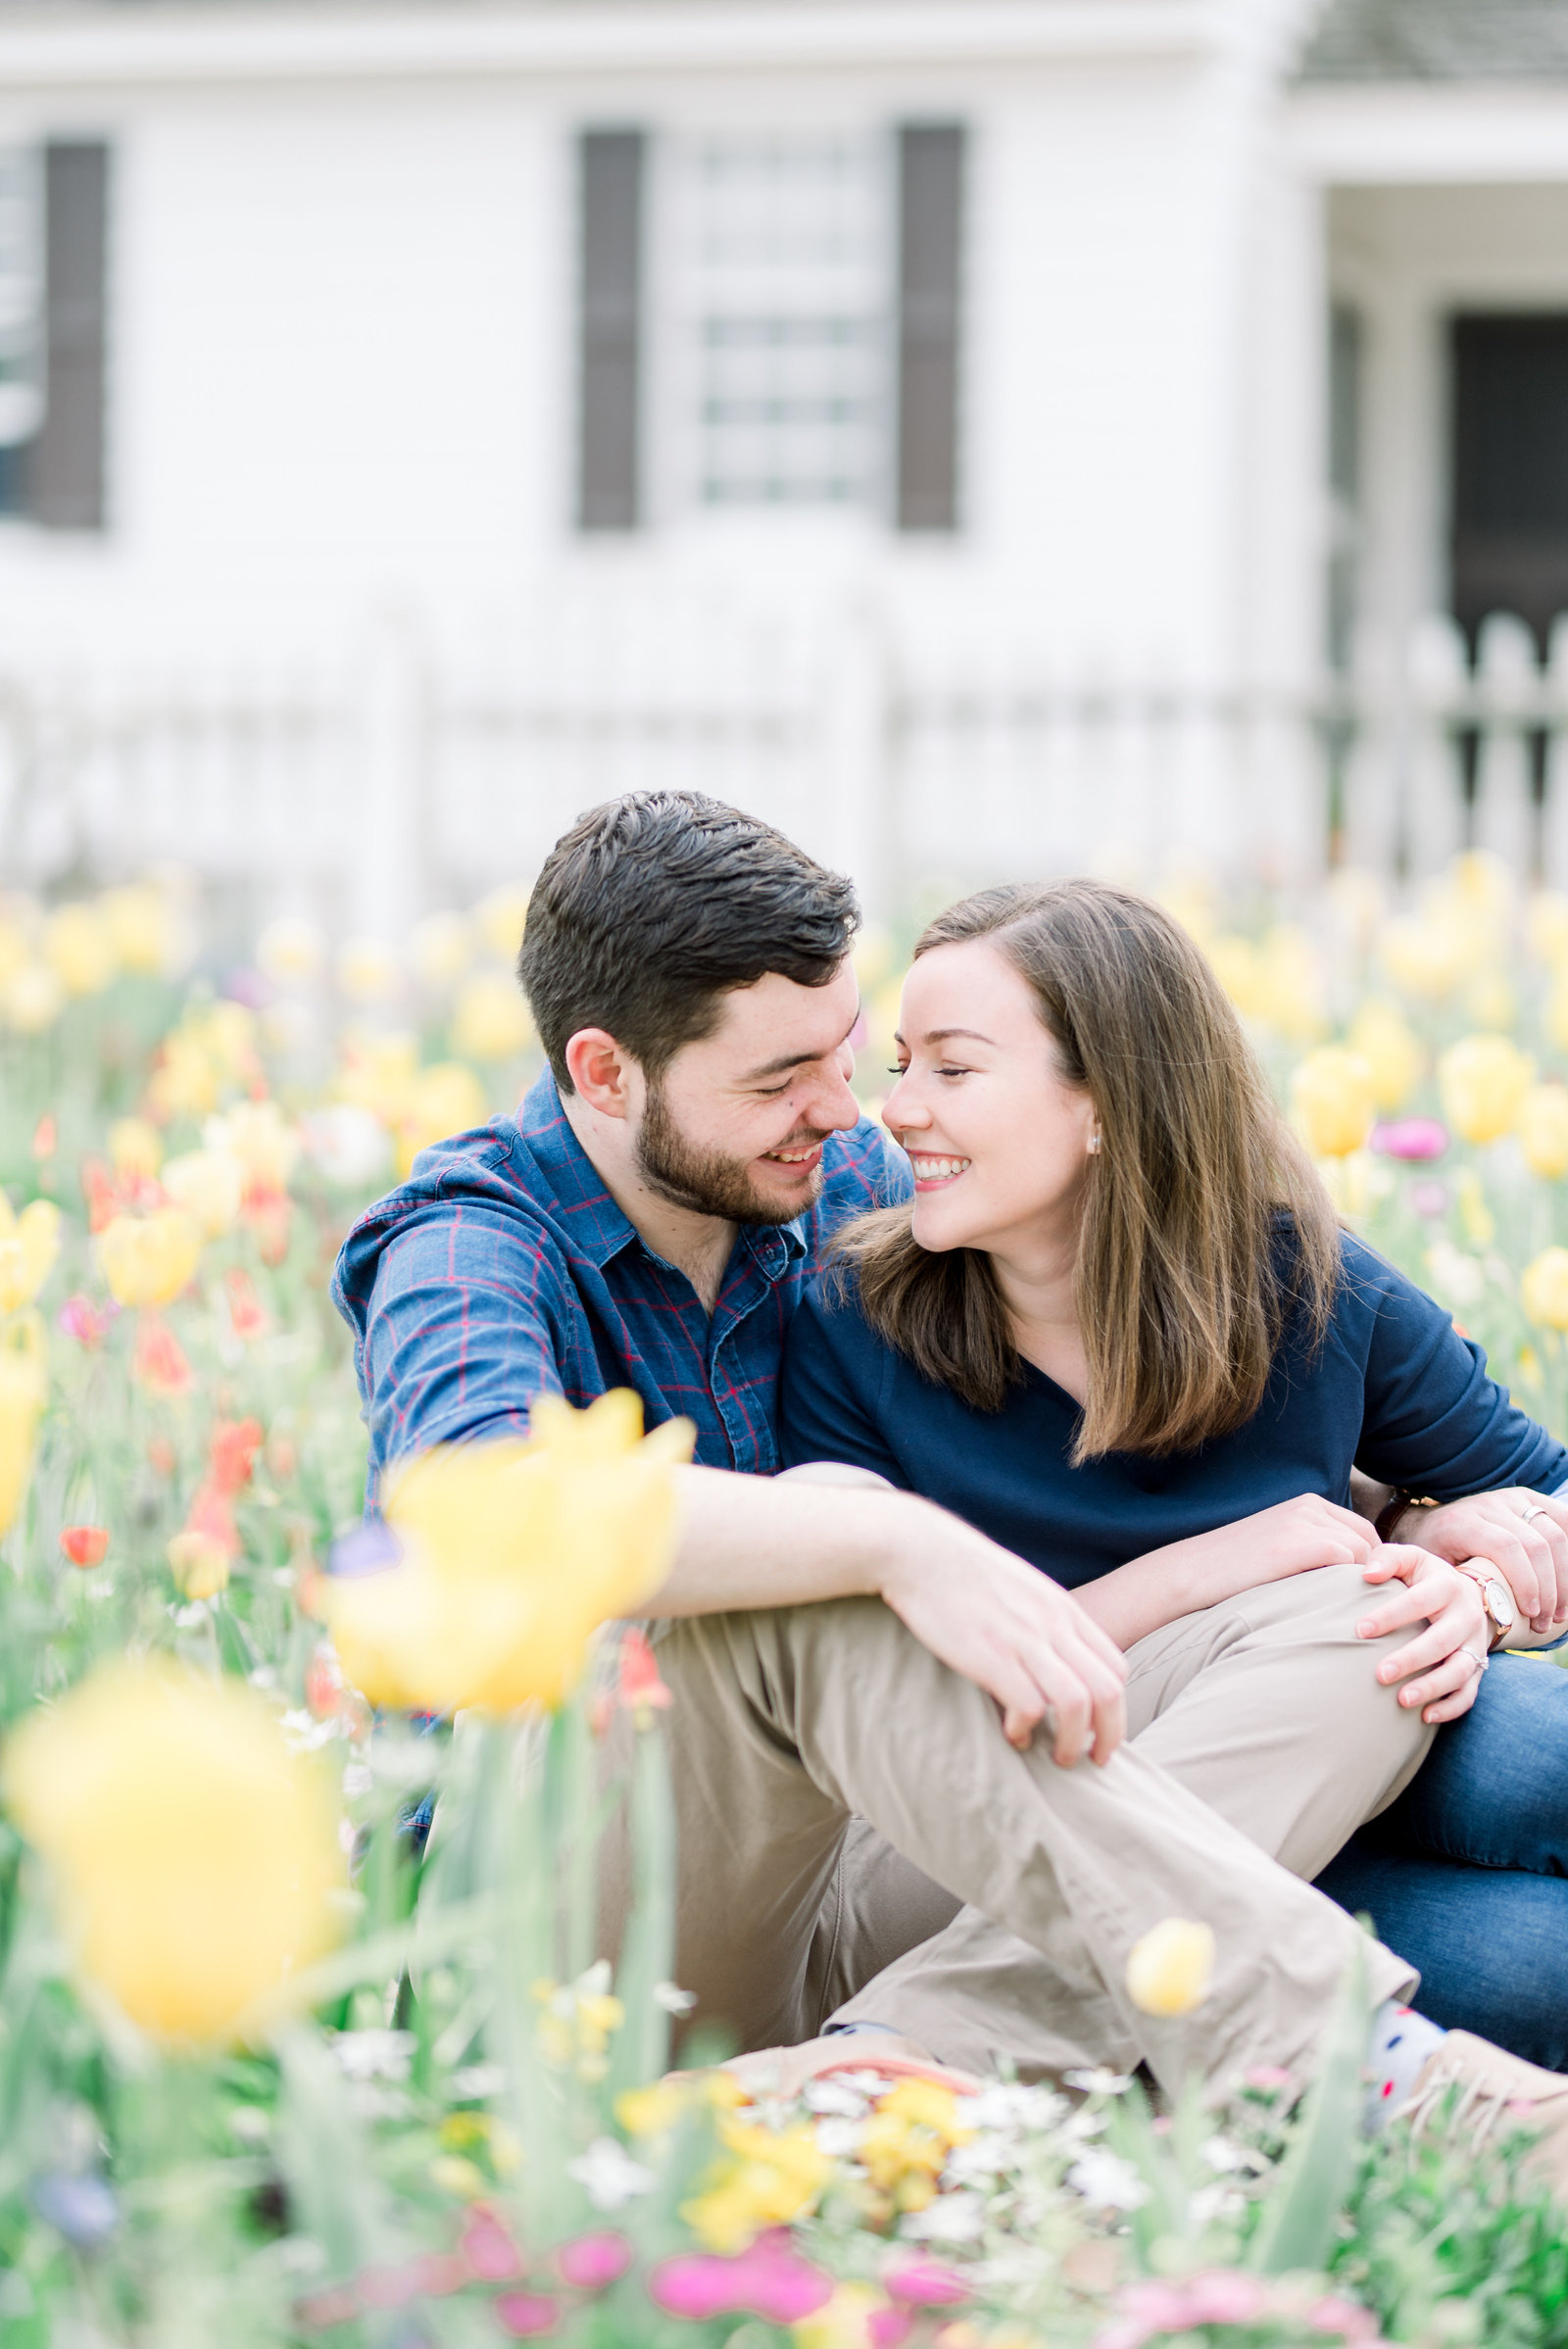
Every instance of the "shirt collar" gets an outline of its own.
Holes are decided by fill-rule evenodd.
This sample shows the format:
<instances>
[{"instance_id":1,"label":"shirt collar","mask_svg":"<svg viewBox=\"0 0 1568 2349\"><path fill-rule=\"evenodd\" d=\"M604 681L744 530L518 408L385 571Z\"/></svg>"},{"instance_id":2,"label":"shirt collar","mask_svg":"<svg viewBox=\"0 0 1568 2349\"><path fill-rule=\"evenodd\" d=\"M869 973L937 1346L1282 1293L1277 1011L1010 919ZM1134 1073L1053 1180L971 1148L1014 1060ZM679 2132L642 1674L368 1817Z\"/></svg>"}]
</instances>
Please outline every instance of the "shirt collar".
<instances>
[{"instance_id":1,"label":"shirt collar","mask_svg":"<svg viewBox=\"0 0 1568 2349\"><path fill-rule=\"evenodd\" d=\"M602 1267L642 1237L609 1193L566 1117L553 1073L547 1068L519 1104L515 1123L529 1150L544 1171L570 1223L574 1244L588 1259ZM777 1279L808 1252L803 1216L783 1225L741 1227L738 1249L769 1280Z\"/></svg>"}]
</instances>

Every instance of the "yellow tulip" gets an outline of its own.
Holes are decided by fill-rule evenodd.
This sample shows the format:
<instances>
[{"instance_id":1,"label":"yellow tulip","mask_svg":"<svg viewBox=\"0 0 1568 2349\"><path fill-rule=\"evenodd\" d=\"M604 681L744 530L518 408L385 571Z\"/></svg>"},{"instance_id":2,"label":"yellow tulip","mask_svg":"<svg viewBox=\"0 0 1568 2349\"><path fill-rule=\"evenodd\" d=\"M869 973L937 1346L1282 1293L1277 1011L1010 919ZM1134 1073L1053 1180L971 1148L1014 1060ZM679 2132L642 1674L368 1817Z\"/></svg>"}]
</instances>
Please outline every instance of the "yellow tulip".
<instances>
[{"instance_id":1,"label":"yellow tulip","mask_svg":"<svg viewBox=\"0 0 1568 2349\"><path fill-rule=\"evenodd\" d=\"M96 906L79 903L61 906L45 923L43 955L69 996L84 997L102 992L116 975L118 959L110 927Z\"/></svg>"},{"instance_id":2,"label":"yellow tulip","mask_svg":"<svg viewBox=\"0 0 1568 2349\"><path fill-rule=\"evenodd\" d=\"M1483 969L1466 989L1463 1002L1465 1015L1483 1029L1502 1031L1512 1027L1517 1017L1517 1002L1511 983L1499 968Z\"/></svg>"},{"instance_id":3,"label":"yellow tulip","mask_svg":"<svg viewBox=\"0 0 1568 2349\"><path fill-rule=\"evenodd\" d=\"M1501 1034L1479 1034L1463 1038L1442 1054L1437 1068L1444 1110L1451 1126L1470 1144L1485 1145L1512 1132L1534 1076L1534 1061Z\"/></svg>"},{"instance_id":4,"label":"yellow tulip","mask_svg":"<svg viewBox=\"0 0 1568 2349\"><path fill-rule=\"evenodd\" d=\"M202 1038L187 1029L178 1029L164 1039L147 1090L149 1103L160 1117L202 1117L216 1106L221 1074Z\"/></svg>"},{"instance_id":5,"label":"yellow tulip","mask_svg":"<svg viewBox=\"0 0 1568 2349\"><path fill-rule=\"evenodd\" d=\"M1318 1170L1337 1213L1355 1221L1369 1216L1379 1201L1392 1195L1396 1181L1386 1160L1367 1150L1357 1150L1339 1157L1324 1157Z\"/></svg>"},{"instance_id":6,"label":"yellow tulip","mask_svg":"<svg viewBox=\"0 0 1568 2349\"><path fill-rule=\"evenodd\" d=\"M161 1659L120 1659L101 1667L49 1710L33 1712L11 1737L3 1764L6 1801L22 1833L50 1865L63 1926L81 1977L145 2031L171 2043L223 2044L285 2000L289 1977L323 1953L338 1935L335 1900L343 1882L335 1804L319 1765L290 1749L275 1716L256 1693L232 1677L207 1678Z\"/></svg>"},{"instance_id":7,"label":"yellow tulip","mask_svg":"<svg viewBox=\"0 0 1568 2349\"><path fill-rule=\"evenodd\" d=\"M1384 970L1401 993L1425 1001L1443 1001L1474 965L1477 946L1467 929L1458 924L1421 916L1407 916L1389 923L1381 934L1379 952Z\"/></svg>"},{"instance_id":8,"label":"yellow tulip","mask_svg":"<svg viewBox=\"0 0 1568 2349\"><path fill-rule=\"evenodd\" d=\"M1142 1936L1129 1953L1126 1969L1127 1995L1142 2012L1157 2017L1176 2018L1195 2010L1207 1996L1211 1985L1215 1954L1215 1936L1209 1924L1170 1916Z\"/></svg>"},{"instance_id":9,"label":"yellow tulip","mask_svg":"<svg viewBox=\"0 0 1568 2349\"><path fill-rule=\"evenodd\" d=\"M37 1425L47 1399L47 1365L46 1341L41 1321L34 1312L16 1318L0 1336L0 1540L11 1530L22 1504L31 1471Z\"/></svg>"},{"instance_id":10,"label":"yellow tulip","mask_svg":"<svg viewBox=\"0 0 1568 2349\"><path fill-rule=\"evenodd\" d=\"M1293 925L1276 925L1263 940L1258 958L1257 1017L1282 1036L1295 1043L1310 1042L1324 1030L1323 978L1318 957L1306 934Z\"/></svg>"},{"instance_id":11,"label":"yellow tulip","mask_svg":"<svg viewBox=\"0 0 1568 2349\"><path fill-rule=\"evenodd\" d=\"M1347 1044L1366 1061L1371 1073L1377 1108L1390 1114L1403 1105L1424 1072L1425 1053L1399 1008L1386 999L1369 998L1359 1006L1347 1032Z\"/></svg>"},{"instance_id":12,"label":"yellow tulip","mask_svg":"<svg viewBox=\"0 0 1568 2349\"><path fill-rule=\"evenodd\" d=\"M4 989L4 1007L7 1023L19 1034L33 1035L44 1033L59 1017L65 1003L65 991L58 977L44 963L28 962L11 978Z\"/></svg>"},{"instance_id":13,"label":"yellow tulip","mask_svg":"<svg viewBox=\"0 0 1568 2349\"><path fill-rule=\"evenodd\" d=\"M505 1713L532 1700L557 1705L578 1677L592 1632L604 1621L630 1612L658 1587L667 1568L675 1534L674 1463L691 1455L691 1423L677 1419L640 1440L641 1408L634 1394L617 1390L579 1414L548 1395L535 1400L530 1439L439 1447L395 1467L387 1481L383 1512L404 1555L382 1572L328 1579L329 1622L346 1678L375 1703L444 1712L469 1706Z\"/></svg>"},{"instance_id":14,"label":"yellow tulip","mask_svg":"<svg viewBox=\"0 0 1568 2349\"><path fill-rule=\"evenodd\" d=\"M1292 1079L1292 1102L1298 1126L1313 1154L1331 1157L1344 1156L1363 1146L1373 1122L1375 1102L1372 1071L1363 1056L1343 1047L1328 1046L1311 1052L1297 1068Z\"/></svg>"},{"instance_id":15,"label":"yellow tulip","mask_svg":"<svg viewBox=\"0 0 1568 2349\"><path fill-rule=\"evenodd\" d=\"M410 939L410 961L419 979L432 990L452 987L472 960L474 943L469 923L460 914L448 911L431 915L416 923Z\"/></svg>"},{"instance_id":16,"label":"yellow tulip","mask_svg":"<svg viewBox=\"0 0 1568 2349\"><path fill-rule=\"evenodd\" d=\"M127 1117L113 1122L108 1129L109 1159L119 1175L150 1179L156 1175L164 1155L163 1140L157 1128L140 1117Z\"/></svg>"},{"instance_id":17,"label":"yellow tulip","mask_svg":"<svg viewBox=\"0 0 1568 2349\"><path fill-rule=\"evenodd\" d=\"M502 885L488 893L474 908L474 921L486 946L495 954L509 961L515 960L524 931L530 891L519 883Z\"/></svg>"},{"instance_id":18,"label":"yellow tulip","mask_svg":"<svg viewBox=\"0 0 1568 2349\"><path fill-rule=\"evenodd\" d=\"M236 1085L248 1085L260 1074L256 1053L257 1019L254 1013L238 1002L225 1000L214 1003L187 1022L188 1032L217 1064L220 1073Z\"/></svg>"},{"instance_id":19,"label":"yellow tulip","mask_svg":"<svg viewBox=\"0 0 1568 2349\"><path fill-rule=\"evenodd\" d=\"M385 1001L397 993L400 977L397 956L389 946L375 937L355 937L345 942L336 958L336 974L340 990L353 1001L368 1003Z\"/></svg>"},{"instance_id":20,"label":"yellow tulip","mask_svg":"<svg viewBox=\"0 0 1568 2349\"><path fill-rule=\"evenodd\" d=\"M1530 904L1527 927L1530 946L1535 954L1549 966L1561 965L1568 957L1568 894L1544 889L1536 894Z\"/></svg>"},{"instance_id":21,"label":"yellow tulip","mask_svg":"<svg viewBox=\"0 0 1568 2349\"><path fill-rule=\"evenodd\" d=\"M195 1216L208 1238L217 1238L231 1228L241 1210L246 1185L246 1166L231 1150L207 1149L177 1155L165 1163L160 1180L170 1199Z\"/></svg>"},{"instance_id":22,"label":"yellow tulip","mask_svg":"<svg viewBox=\"0 0 1568 2349\"><path fill-rule=\"evenodd\" d=\"M298 1162L303 1147L298 1131L287 1123L274 1101L241 1101L221 1117L208 1120L202 1132L207 1149L230 1153L241 1162L251 1183L264 1190L284 1191Z\"/></svg>"},{"instance_id":23,"label":"yellow tulip","mask_svg":"<svg viewBox=\"0 0 1568 2349\"><path fill-rule=\"evenodd\" d=\"M112 890L100 900L100 910L120 966L128 972L154 976L168 974L184 960L173 907L166 891L152 884L142 883Z\"/></svg>"},{"instance_id":24,"label":"yellow tulip","mask_svg":"<svg viewBox=\"0 0 1568 2349\"><path fill-rule=\"evenodd\" d=\"M61 1219L60 1209L49 1200L34 1199L16 1217L4 1196L0 1193L0 1316L11 1314L31 1303L39 1293L59 1253Z\"/></svg>"},{"instance_id":25,"label":"yellow tulip","mask_svg":"<svg viewBox=\"0 0 1568 2349\"><path fill-rule=\"evenodd\" d=\"M882 2336L876 2320L900 2319L900 2313L884 2292L868 2282L854 2279L837 2283L830 2298L820 2309L791 2324L794 2349L873 2349ZM944 2349L953 2349L948 2327L943 2332ZM895 2337L899 2337L903 2323L895 2325ZM988 2333L985 2340L992 2342L995 2336Z\"/></svg>"},{"instance_id":26,"label":"yellow tulip","mask_svg":"<svg viewBox=\"0 0 1568 2349\"><path fill-rule=\"evenodd\" d=\"M0 994L6 989L30 960L27 931L18 922L0 914Z\"/></svg>"},{"instance_id":27,"label":"yellow tulip","mask_svg":"<svg viewBox=\"0 0 1568 2349\"><path fill-rule=\"evenodd\" d=\"M184 1206L162 1207L146 1217L117 1215L98 1236L100 1258L111 1293L122 1307L162 1306L176 1297L195 1274L204 1244L204 1233L198 1219Z\"/></svg>"},{"instance_id":28,"label":"yellow tulip","mask_svg":"<svg viewBox=\"0 0 1568 2349\"><path fill-rule=\"evenodd\" d=\"M203 1600L214 1596L227 1587L231 1575L232 1553L225 1544L198 1529L186 1529L173 1537L167 1545L167 1556L176 1586L187 1600Z\"/></svg>"},{"instance_id":29,"label":"yellow tulip","mask_svg":"<svg viewBox=\"0 0 1568 2349\"><path fill-rule=\"evenodd\" d=\"M1558 1083L1533 1087L1521 1104L1518 1128L1521 1150L1532 1171L1545 1179L1556 1180L1568 1173L1568 1089Z\"/></svg>"},{"instance_id":30,"label":"yellow tulip","mask_svg":"<svg viewBox=\"0 0 1568 2349\"><path fill-rule=\"evenodd\" d=\"M450 1136L484 1123L490 1109L482 1088L472 1070L459 1062L439 1062L419 1070L411 1084L407 1105L399 1121L396 1160L399 1177L407 1177L419 1151Z\"/></svg>"},{"instance_id":31,"label":"yellow tulip","mask_svg":"<svg viewBox=\"0 0 1568 2349\"><path fill-rule=\"evenodd\" d=\"M350 1032L343 1040L344 1058L333 1085L336 1099L368 1111L386 1127L394 1128L409 1111L418 1068L418 1040L413 1033L399 1030L382 1033Z\"/></svg>"},{"instance_id":32,"label":"yellow tulip","mask_svg":"<svg viewBox=\"0 0 1568 2349\"><path fill-rule=\"evenodd\" d=\"M1525 1268L1520 1279L1520 1298L1527 1316L1538 1325L1560 1331L1568 1331L1568 1248L1553 1245L1538 1254Z\"/></svg>"},{"instance_id":33,"label":"yellow tulip","mask_svg":"<svg viewBox=\"0 0 1568 2349\"><path fill-rule=\"evenodd\" d=\"M267 925L257 943L257 963L264 975L282 988L307 986L318 977L325 959L325 944L315 924L299 916L282 916Z\"/></svg>"},{"instance_id":34,"label":"yellow tulip","mask_svg":"<svg viewBox=\"0 0 1568 2349\"><path fill-rule=\"evenodd\" d=\"M462 1056L486 1061L501 1061L513 1058L526 1047L533 1029L516 981L499 974L481 974L468 981L457 999L450 1034L452 1049Z\"/></svg>"}]
</instances>

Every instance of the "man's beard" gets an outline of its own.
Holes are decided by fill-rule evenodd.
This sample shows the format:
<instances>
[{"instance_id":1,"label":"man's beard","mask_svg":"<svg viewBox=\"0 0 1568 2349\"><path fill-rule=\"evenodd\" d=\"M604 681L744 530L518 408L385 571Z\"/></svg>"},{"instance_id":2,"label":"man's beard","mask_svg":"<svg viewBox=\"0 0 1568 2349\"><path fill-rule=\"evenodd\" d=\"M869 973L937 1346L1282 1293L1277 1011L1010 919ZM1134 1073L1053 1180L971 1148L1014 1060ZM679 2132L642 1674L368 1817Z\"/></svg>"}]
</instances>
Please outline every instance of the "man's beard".
<instances>
[{"instance_id":1,"label":"man's beard","mask_svg":"<svg viewBox=\"0 0 1568 2349\"><path fill-rule=\"evenodd\" d=\"M817 1199L822 1179L820 1163L813 1172L810 1184L793 1205L777 1201L760 1193L749 1171L751 1161L692 1146L674 1123L661 1084L651 1084L635 1148L639 1168L650 1188L662 1199L680 1207L742 1225L771 1225L792 1221ZM827 1136L809 1132L789 1137L776 1148L812 1148Z\"/></svg>"}]
</instances>

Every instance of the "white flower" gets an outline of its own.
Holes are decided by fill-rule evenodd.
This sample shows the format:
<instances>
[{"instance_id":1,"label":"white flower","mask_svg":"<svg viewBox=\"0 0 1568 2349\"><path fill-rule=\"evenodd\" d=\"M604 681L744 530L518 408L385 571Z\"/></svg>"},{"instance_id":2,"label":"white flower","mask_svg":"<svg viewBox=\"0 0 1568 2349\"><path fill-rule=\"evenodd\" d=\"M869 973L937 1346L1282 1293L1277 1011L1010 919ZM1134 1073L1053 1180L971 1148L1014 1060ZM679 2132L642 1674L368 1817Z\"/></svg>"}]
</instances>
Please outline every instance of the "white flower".
<instances>
[{"instance_id":1,"label":"white flower","mask_svg":"<svg viewBox=\"0 0 1568 2349\"><path fill-rule=\"evenodd\" d=\"M301 1131L307 1155L328 1183L348 1189L360 1189L379 1179L391 1161L391 1138L379 1121L365 1107L344 1101L316 1110L303 1121Z\"/></svg>"},{"instance_id":2,"label":"white flower","mask_svg":"<svg viewBox=\"0 0 1568 2349\"><path fill-rule=\"evenodd\" d=\"M654 1986L652 1995L657 2005L672 2016L682 2017L691 2012L697 2003L696 1994L681 1988L672 1982L661 1982Z\"/></svg>"},{"instance_id":3,"label":"white flower","mask_svg":"<svg viewBox=\"0 0 1568 2349\"><path fill-rule=\"evenodd\" d=\"M1200 2149L1200 2156L1210 2169L1222 2174L1248 2170L1252 2166L1249 2153L1224 2136L1217 2134L1204 2142Z\"/></svg>"},{"instance_id":4,"label":"white flower","mask_svg":"<svg viewBox=\"0 0 1568 2349\"><path fill-rule=\"evenodd\" d=\"M1094 2207L1133 2211L1148 2200L1150 2190L1132 2163L1102 2148L1087 2148L1068 2172L1066 2182Z\"/></svg>"},{"instance_id":5,"label":"white flower","mask_svg":"<svg viewBox=\"0 0 1568 2349\"><path fill-rule=\"evenodd\" d=\"M1050 2087L998 2080L987 2085L976 2096L960 2100L960 2114L965 2123L979 2129L1009 2130L1049 2129L1067 2114L1067 2101ZM1107 2074L1103 2077L1114 2080L1117 2076Z\"/></svg>"},{"instance_id":6,"label":"white flower","mask_svg":"<svg viewBox=\"0 0 1568 2349\"><path fill-rule=\"evenodd\" d=\"M858 2149L864 2130L864 2121L850 2118L830 2117L820 2122L814 2133L818 2149L831 2160L849 2159Z\"/></svg>"},{"instance_id":7,"label":"white flower","mask_svg":"<svg viewBox=\"0 0 1568 2349\"><path fill-rule=\"evenodd\" d=\"M417 2037L412 2031L377 2029L339 2032L333 2042L333 2051L340 2068L347 2078L358 2080L380 2079L399 2081L407 2080Z\"/></svg>"},{"instance_id":8,"label":"white flower","mask_svg":"<svg viewBox=\"0 0 1568 2349\"><path fill-rule=\"evenodd\" d=\"M620 2208L634 2196L650 2191L658 2181L653 2172L633 2160L619 2140L607 2136L594 2139L583 2155L566 2164L567 2175L584 2187L594 2208L610 2213Z\"/></svg>"},{"instance_id":9,"label":"white flower","mask_svg":"<svg viewBox=\"0 0 1568 2349\"><path fill-rule=\"evenodd\" d=\"M869 2107L866 2095L850 2086L841 2075L809 2080L803 2093L802 2101L810 2113L853 2120L862 2118Z\"/></svg>"},{"instance_id":10,"label":"white flower","mask_svg":"<svg viewBox=\"0 0 1568 2349\"><path fill-rule=\"evenodd\" d=\"M978 2240L984 2231L986 2205L980 2194L968 2190L940 2194L921 2211L906 2215L899 2223L899 2232L905 2237L939 2243L958 2244Z\"/></svg>"},{"instance_id":11,"label":"white flower","mask_svg":"<svg viewBox=\"0 0 1568 2349\"><path fill-rule=\"evenodd\" d=\"M1068 2071L1063 2077L1067 2085L1089 2094L1103 2095L1118 2095L1124 2093L1131 2084L1131 2077L1117 2074L1104 2067Z\"/></svg>"},{"instance_id":12,"label":"white flower","mask_svg":"<svg viewBox=\"0 0 1568 2349\"><path fill-rule=\"evenodd\" d=\"M486 2100L500 2093L506 2083L506 2076L502 2067L492 2064L475 2064L453 2072L451 2084L456 2095L465 2100Z\"/></svg>"},{"instance_id":13,"label":"white flower","mask_svg":"<svg viewBox=\"0 0 1568 2349\"><path fill-rule=\"evenodd\" d=\"M1445 1238L1439 1238L1427 1251L1427 1268L1433 1292L1445 1305L1463 1307L1475 1305L1484 1295L1486 1278L1484 1266L1478 1258L1460 1249Z\"/></svg>"}]
</instances>

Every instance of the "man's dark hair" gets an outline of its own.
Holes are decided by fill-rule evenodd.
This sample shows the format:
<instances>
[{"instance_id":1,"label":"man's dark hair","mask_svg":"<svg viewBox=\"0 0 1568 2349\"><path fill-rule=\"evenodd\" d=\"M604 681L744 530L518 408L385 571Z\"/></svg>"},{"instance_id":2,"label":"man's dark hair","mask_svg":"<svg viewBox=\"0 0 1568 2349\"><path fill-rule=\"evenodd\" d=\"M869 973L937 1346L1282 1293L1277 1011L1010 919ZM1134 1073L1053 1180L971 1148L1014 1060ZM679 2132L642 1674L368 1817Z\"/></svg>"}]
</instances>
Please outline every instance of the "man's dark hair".
<instances>
[{"instance_id":1,"label":"man's dark hair","mask_svg":"<svg viewBox=\"0 0 1568 2349\"><path fill-rule=\"evenodd\" d=\"M696 792L656 790L605 803L582 815L552 849L531 894L517 970L559 1088L572 1091L564 1056L570 1036L586 1027L602 1027L655 1078L682 1047L710 1033L718 1021L722 995L775 972L805 986L824 986L842 963L860 918L855 889L760 819Z\"/></svg>"}]
</instances>

